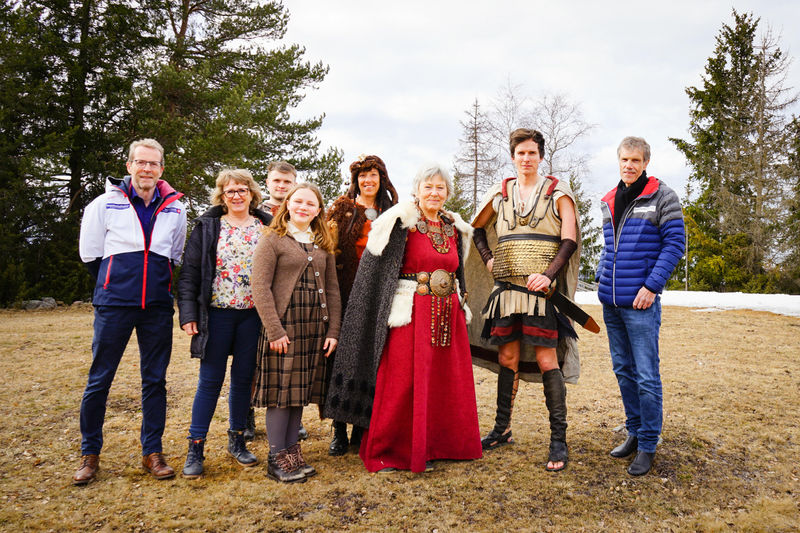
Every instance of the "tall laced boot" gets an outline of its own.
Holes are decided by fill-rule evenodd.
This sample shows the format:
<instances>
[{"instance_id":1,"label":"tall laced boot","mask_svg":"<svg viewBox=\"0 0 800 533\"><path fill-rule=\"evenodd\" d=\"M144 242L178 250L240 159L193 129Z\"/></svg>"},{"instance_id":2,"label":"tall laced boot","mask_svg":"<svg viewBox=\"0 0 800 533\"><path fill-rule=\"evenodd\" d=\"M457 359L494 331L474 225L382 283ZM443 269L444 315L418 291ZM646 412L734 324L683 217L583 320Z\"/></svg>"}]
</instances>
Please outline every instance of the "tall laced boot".
<instances>
[{"instance_id":1,"label":"tall laced boot","mask_svg":"<svg viewBox=\"0 0 800 533\"><path fill-rule=\"evenodd\" d=\"M302 482L306 482L306 477L295 462L293 460L293 456L289 454L288 450L284 449L276 453L269 453L268 458L268 464L267 475L271 478L284 483Z\"/></svg>"},{"instance_id":2,"label":"tall laced boot","mask_svg":"<svg viewBox=\"0 0 800 533\"><path fill-rule=\"evenodd\" d=\"M252 467L258 465L258 460L255 455L250 452L246 447L246 443L243 434L243 430L228 430L228 436L229 438L227 452L241 465L245 467Z\"/></svg>"},{"instance_id":3,"label":"tall laced boot","mask_svg":"<svg viewBox=\"0 0 800 533\"><path fill-rule=\"evenodd\" d=\"M497 397L497 409L494 429L481 440L482 448L488 450L507 444L514 442L510 428L511 422L511 416L518 383L518 373L506 367L501 366L498 374Z\"/></svg>"},{"instance_id":4,"label":"tall laced boot","mask_svg":"<svg viewBox=\"0 0 800 533\"><path fill-rule=\"evenodd\" d=\"M331 456L339 456L343 455L347 452L349 443L347 433L347 424L344 422L334 421L332 425L333 426L334 434L333 438L330 444L328 454Z\"/></svg>"},{"instance_id":5,"label":"tall laced boot","mask_svg":"<svg viewBox=\"0 0 800 533\"><path fill-rule=\"evenodd\" d=\"M548 462L555 463L562 462L562 466L555 468L545 468L549 471L559 471L565 469L568 461L568 450L566 442L566 432L567 426L566 387L561 369L555 368L543 373L542 378L546 405L548 409L551 433L551 439L549 451Z\"/></svg>"},{"instance_id":6,"label":"tall laced boot","mask_svg":"<svg viewBox=\"0 0 800 533\"><path fill-rule=\"evenodd\" d=\"M300 443L296 443L287 449L287 450L292 457L292 459L299 469L307 478L317 474L317 470L306 462L302 454Z\"/></svg>"},{"instance_id":7,"label":"tall laced boot","mask_svg":"<svg viewBox=\"0 0 800 533\"><path fill-rule=\"evenodd\" d=\"M353 424L352 428L349 442L350 446L356 449L360 447L361 442L363 438L364 428L360 426L354 425Z\"/></svg>"},{"instance_id":8,"label":"tall laced boot","mask_svg":"<svg viewBox=\"0 0 800 533\"><path fill-rule=\"evenodd\" d=\"M195 479L201 476L203 472L204 454L204 449L205 439L189 439L187 457L182 472L182 477L189 479Z\"/></svg>"},{"instance_id":9,"label":"tall laced boot","mask_svg":"<svg viewBox=\"0 0 800 533\"><path fill-rule=\"evenodd\" d=\"M255 435L255 411L252 405L249 409L246 421L246 426L243 433L245 441L250 441L254 439Z\"/></svg>"}]
</instances>

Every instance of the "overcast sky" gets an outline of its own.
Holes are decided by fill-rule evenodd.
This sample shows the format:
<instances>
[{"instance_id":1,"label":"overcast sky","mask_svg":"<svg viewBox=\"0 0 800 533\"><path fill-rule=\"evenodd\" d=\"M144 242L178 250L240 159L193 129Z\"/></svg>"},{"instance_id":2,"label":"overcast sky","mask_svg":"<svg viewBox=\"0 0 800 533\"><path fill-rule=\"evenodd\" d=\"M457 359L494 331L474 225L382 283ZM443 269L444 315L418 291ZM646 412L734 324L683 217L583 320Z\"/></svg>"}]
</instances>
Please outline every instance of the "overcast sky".
<instances>
[{"instance_id":1,"label":"overcast sky","mask_svg":"<svg viewBox=\"0 0 800 533\"><path fill-rule=\"evenodd\" d=\"M701 85L701 75L723 22L732 24L731 9L753 13L781 37L781 48L795 58L789 73L789 84L800 90L800 1L675 1L671 2L517 1L414 1L393 2L342 0L284 0L291 17L285 42L306 46L306 59L326 63L331 70L319 89L309 92L299 111L301 115L326 114L319 136L324 145L344 149L346 166L362 153L382 156L401 198L409 198L411 179L420 165L433 159L451 168L462 132L460 122L474 99L487 106L507 80L522 86L522 93L534 99L543 93L562 93L581 106L586 121L596 124L581 148L591 157L585 188L595 200L618 182L615 148L624 135L643 135L653 147L649 173L662 179L683 196L688 169L682 155L674 149L667 137L687 137L689 101L684 88Z\"/></svg>"}]
</instances>

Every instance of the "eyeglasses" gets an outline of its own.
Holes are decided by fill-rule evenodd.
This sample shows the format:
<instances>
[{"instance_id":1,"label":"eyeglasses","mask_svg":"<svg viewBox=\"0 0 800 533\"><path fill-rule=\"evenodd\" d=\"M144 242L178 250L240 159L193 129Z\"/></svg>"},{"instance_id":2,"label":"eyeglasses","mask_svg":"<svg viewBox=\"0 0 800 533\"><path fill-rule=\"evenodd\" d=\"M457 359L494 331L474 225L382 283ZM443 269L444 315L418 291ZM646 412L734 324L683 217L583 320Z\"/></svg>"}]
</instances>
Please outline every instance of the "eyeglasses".
<instances>
[{"instance_id":1,"label":"eyeglasses","mask_svg":"<svg viewBox=\"0 0 800 533\"><path fill-rule=\"evenodd\" d=\"M238 194L242 198L243 198L250 193L250 190L246 188L239 189L235 189L227 190L223 191L228 198L232 199Z\"/></svg>"},{"instance_id":2,"label":"eyeglasses","mask_svg":"<svg viewBox=\"0 0 800 533\"><path fill-rule=\"evenodd\" d=\"M138 159L133 161L138 167L142 168L146 168L150 167L155 168L161 168L162 166L161 162L156 161L138 160Z\"/></svg>"}]
</instances>

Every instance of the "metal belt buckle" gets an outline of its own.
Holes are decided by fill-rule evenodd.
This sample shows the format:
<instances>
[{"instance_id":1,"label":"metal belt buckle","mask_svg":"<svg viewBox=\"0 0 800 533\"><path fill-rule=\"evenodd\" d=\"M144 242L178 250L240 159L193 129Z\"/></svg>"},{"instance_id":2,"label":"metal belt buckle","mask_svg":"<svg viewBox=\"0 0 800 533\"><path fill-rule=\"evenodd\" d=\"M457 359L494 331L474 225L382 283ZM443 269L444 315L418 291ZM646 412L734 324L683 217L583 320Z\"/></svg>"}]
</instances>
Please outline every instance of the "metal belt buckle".
<instances>
[{"instance_id":1,"label":"metal belt buckle","mask_svg":"<svg viewBox=\"0 0 800 533\"><path fill-rule=\"evenodd\" d=\"M443 269L438 269L432 273L431 273L429 285L433 294L440 297L444 297L453 293L453 279L451 273Z\"/></svg>"},{"instance_id":2,"label":"metal belt buckle","mask_svg":"<svg viewBox=\"0 0 800 533\"><path fill-rule=\"evenodd\" d=\"M416 274L416 280L418 284L416 290L417 293L424 296L430 293L429 285L430 275L426 272L420 272Z\"/></svg>"}]
</instances>

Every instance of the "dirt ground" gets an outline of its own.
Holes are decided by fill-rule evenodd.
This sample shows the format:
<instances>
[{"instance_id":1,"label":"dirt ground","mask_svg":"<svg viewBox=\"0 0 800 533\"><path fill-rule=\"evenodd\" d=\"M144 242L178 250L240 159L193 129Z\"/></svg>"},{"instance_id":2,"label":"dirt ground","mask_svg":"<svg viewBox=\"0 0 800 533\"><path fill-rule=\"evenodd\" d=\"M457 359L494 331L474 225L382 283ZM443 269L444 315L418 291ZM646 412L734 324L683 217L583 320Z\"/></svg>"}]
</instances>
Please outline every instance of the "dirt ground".
<instances>
[{"instance_id":1,"label":"dirt ground","mask_svg":"<svg viewBox=\"0 0 800 533\"><path fill-rule=\"evenodd\" d=\"M80 458L79 405L91 358L92 311L89 307L49 311L0 311L0 417L0 529L7 531L229 531L705 531L800 531L800 318L748 311L701 312L679 307L664 307L661 343L661 365L665 396L664 436L651 474L633 479L624 472L628 461L611 458L607 452L623 438L613 430L623 423L622 406L609 360L605 334L581 333L582 376L578 385L568 387L570 464L564 472L553 474L543 470L549 434L541 385L522 383L514 412L515 444L495 450L474 462L439 462L431 474L368 474L354 452L338 459L327 456L331 423L319 420L314 406L307 409L303 420L312 437L303 445L306 457L320 474L305 484L281 485L266 478L266 464L245 471L226 455L227 399L223 392L209 434L205 475L197 480L156 481L140 469L139 427L141 416L138 354L134 339L122 362L108 401L104 447L98 479L85 487L72 487L70 480ZM169 463L179 471L185 458L187 432L199 363L188 356L188 339L176 326L173 356L168 375L168 414L164 445ZM485 433L493 424L496 376L478 368L474 370L481 427ZM263 460L268 453L262 418L258 418L258 435L250 448ZM587 308L600 323L600 307Z\"/></svg>"}]
</instances>

